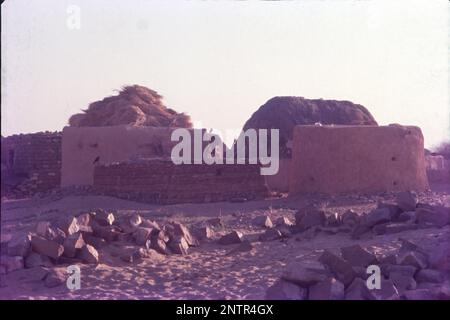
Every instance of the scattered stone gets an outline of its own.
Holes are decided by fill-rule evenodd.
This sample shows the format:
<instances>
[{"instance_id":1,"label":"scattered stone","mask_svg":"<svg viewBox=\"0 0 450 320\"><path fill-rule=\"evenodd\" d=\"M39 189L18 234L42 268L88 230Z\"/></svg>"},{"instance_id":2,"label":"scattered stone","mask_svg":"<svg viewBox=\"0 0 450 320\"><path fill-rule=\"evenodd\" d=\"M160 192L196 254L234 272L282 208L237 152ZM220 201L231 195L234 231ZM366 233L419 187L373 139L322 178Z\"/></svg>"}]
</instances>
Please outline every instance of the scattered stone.
<instances>
[{"instance_id":1,"label":"scattered stone","mask_svg":"<svg viewBox=\"0 0 450 320\"><path fill-rule=\"evenodd\" d=\"M370 227L372 227L378 224L389 222L391 221L391 214L389 209L387 208L378 208L380 209L375 209L370 212L366 215L366 219L365 224Z\"/></svg>"},{"instance_id":2,"label":"scattered stone","mask_svg":"<svg viewBox=\"0 0 450 320\"><path fill-rule=\"evenodd\" d=\"M384 234L391 234L403 232L406 231L415 230L419 227L415 224L411 223L407 222L409 223L391 223L384 225Z\"/></svg>"},{"instance_id":3,"label":"scattered stone","mask_svg":"<svg viewBox=\"0 0 450 320\"><path fill-rule=\"evenodd\" d=\"M90 234L84 234L83 238L86 244L88 244L98 249L100 249L107 245L106 240L102 238L100 238Z\"/></svg>"},{"instance_id":4,"label":"scattered stone","mask_svg":"<svg viewBox=\"0 0 450 320\"><path fill-rule=\"evenodd\" d=\"M219 239L219 244L226 245L241 243L243 240L243 236L241 232L237 231L232 231L232 232L227 234L223 236Z\"/></svg>"},{"instance_id":5,"label":"scattered stone","mask_svg":"<svg viewBox=\"0 0 450 320\"><path fill-rule=\"evenodd\" d=\"M81 230L82 232L81 227L89 227L92 219L91 218L91 214L89 213L84 213L78 216L77 217L77 221L78 227L80 228L80 232Z\"/></svg>"},{"instance_id":6,"label":"scattered stone","mask_svg":"<svg viewBox=\"0 0 450 320\"><path fill-rule=\"evenodd\" d=\"M429 261L430 265L432 268L448 272L450 269L450 242L444 242L440 243L431 249L429 255Z\"/></svg>"},{"instance_id":7,"label":"scattered stone","mask_svg":"<svg viewBox=\"0 0 450 320\"><path fill-rule=\"evenodd\" d=\"M295 215L296 219L296 226L299 231L303 231L311 227L316 226L322 226L325 224L326 218L325 212L315 207L310 206L299 210Z\"/></svg>"},{"instance_id":8,"label":"scattered stone","mask_svg":"<svg viewBox=\"0 0 450 320\"><path fill-rule=\"evenodd\" d=\"M374 264L378 264L376 256L365 249L364 249L359 245L350 246L341 248L341 253L343 258L347 261L353 266L364 267L364 268L370 265Z\"/></svg>"},{"instance_id":9,"label":"scattered stone","mask_svg":"<svg viewBox=\"0 0 450 320\"><path fill-rule=\"evenodd\" d=\"M253 223L255 226L267 228L272 228L273 226L272 220L271 220L269 216L265 215L261 216L258 216L253 219Z\"/></svg>"},{"instance_id":10,"label":"scattered stone","mask_svg":"<svg viewBox=\"0 0 450 320\"><path fill-rule=\"evenodd\" d=\"M116 241L117 240L120 233L118 227L114 226L104 226L96 225L92 227L94 231L94 236L96 236L100 238L102 238L108 242Z\"/></svg>"},{"instance_id":11,"label":"scattered stone","mask_svg":"<svg viewBox=\"0 0 450 320\"><path fill-rule=\"evenodd\" d=\"M341 222L341 221L339 217L338 213L332 213L331 215L327 216L325 225L329 227L336 227L340 226Z\"/></svg>"},{"instance_id":12,"label":"scattered stone","mask_svg":"<svg viewBox=\"0 0 450 320\"><path fill-rule=\"evenodd\" d=\"M398 300L399 298L399 293L397 289L391 280L387 279L381 278L380 285L380 289L371 289L370 291L372 295L377 299L375 300Z\"/></svg>"},{"instance_id":13,"label":"scattered stone","mask_svg":"<svg viewBox=\"0 0 450 320\"><path fill-rule=\"evenodd\" d=\"M354 278L351 283L347 288L345 291L345 299L348 300L375 300L376 298L367 287L366 281L360 278Z\"/></svg>"},{"instance_id":14,"label":"scattered stone","mask_svg":"<svg viewBox=\"0 0 450 320\"><path fill-rule=\"evenodd\" d=\"M227 253L226 255L230 255L238 253L247 252L251 251L254 247L248 240L245 240Z\"/></svg>"},{"instance_id":15,"label":"scattered stone","mask_svg":"<svg viewBox=\"0 0 450 320\"><path fill-rule=\"evenodd\" d=\"M99 256L97 250L92 246L88 244L84 246L83 247L79 253L79 258L84 262L90 264L97 264L99 260Z\"/></svg>"},{"instance_id":16,"label":"scattered stone","mask_svg":"<svg viewBox=\"0 0 450 320\"><path fill-rule=\"evenodd\" d=\"M49 288L57 287L57 286L61 285L66 282L66 276L64 271L60 268L54 268L48 272L44 279L45 286Z\"/></svg>"},{"instance_id":17,"label":"scattered stone","mask_svg":"<svg viewBox=\"0 0 450 320\"><path fill-rule=\"evenodd\" d=\"M185 239L189 246L198 246L199 244L198 240L191 234L188 228L184 225L180 223L176 222L172 222L171 224L173 227L174 233L175 235L183 237Z\"/></svg>"},{"instance_id":18,"label":"scattered stone","mask_svg":"<svg viewBox=\"0 0 450 320\"><path fill-rule=\"evenodd\" d=\"M32 250L38 253L54 259L58 259L63 253L64 249L64 247L58 243L54 241L48 240L40 236L32 236L31 241Z\"/></svg>"},{"instance_id":19,"label":"scattered stone","mask_svg":"<svg viewBox=\"0 0 450 320\"><path fill-rule=\"evenodd\" d=\"M141 227L154 229L155 230L161 230L161 228L157 222L149 219L142 219L142 221L140 225Z\"/></svg>"},{"instance_id":20,"label":"scattered stone","mask_svg":"<svg viewBox=\"0 0 450 320\"><path fill-rule=\"evenodd\" d=\"M403 265L410 265L415 267L418 269L423 269L427 267L428 265L427 259L425 255L419 252L411 251L412 252L403 253L399 254L398 259L398 264Z\"/></svg>"},{"instance_id":21,"label":"scattered stone","mask_svg":"<svg viewBox=\"0 0 450 320\"><path fill-rule=\"evenodd\" d=\"M46 267L50 267L53 265L49 258L40 254L33 252L32 252L25 258L24 263L25 268L33 268L42 266Z\"/></svg>"},{"instance_id":22,"label":"scattered stone","mask_svg":"<svg viewBox=\"0 0 450 320\"><path fill-rule=\"evenodd\" d=\"M309 300L343 300L345 296L344 285L340 282L334 278L329 278L325 280L317 283L309 287Z\"/></svg>"},{"instance_id":23,"label":"scattered stone","mask_svg":"<svg viewBox=\"0 0 450 320\"><path fill-rule=\"evenodd\" d=\"M165 241L156 237L150 240L147 240L146 244L146 248L151 249L149 248L153 249L162 254L169 255L171 254L171 252L167 245Z\"/></svg>"},{"instance_id":24,"label":"scattered stone","mask_svg":"<svg viewBox=\"0 0 450 320\"><path fill-rule=\"evenodd\" d=\"M397 220L402 210L399 206L395 204L391 204L383 202L379 202L377 206L378 209L388 209L390 213L390 220Z\"/></svg>"},{"instance_id":25,"label":"scattered stone","mask_svg":"<svg viewBox=\"0 0 450 320\"><path fill-rule=\"evenodd\" d=\"M36 228L36 234L48 240L57 242L57 243L61 244L63 243L66 236L65 232L59 228L53 228L50 223L51 222L45 221L41 222L39 222Z\"/></svg>"},{"instance_id":26,"label":"scattered stone","mask_svg":"<svg viewBox=\"0 0 450 320\"><path fill-rule=\"evenodd\" d=\"M274 228L275 229L269 229L259 236L259 240L262 241L273 241L282 238L282 234L279 230Z\"/></svg>"},{"instance_id":27,"label":"scattered stone","mask_svg":"<svg viewBox=\"0 0 450 320\"><path fill-rule=\"evenodd\" d=\"M389 276L389 278L398 290L398 291L401 295L404 291L409 290L413 290L416 288L417 284L413 277L413 276L406 275L399 272L396 272L391 270Z\"/></svg>"},{"instance_id":28,"label":"scattered stone","mask_svg":"<svg viewBox=\"0 0 450 320\"><path fill-rule=\"evenodd\" d=\"M151 234L153 229L147 228L139 227L133 234L134 239L136 243L136 244L141 246L145 245Z\"/></svg>"},{"instance_id":29,"label":"scattered stone","mask_svg":"<svg viewBox=\"0 0 450 320\"><path fill-rule=\"evenodd\" d=\"M214 236L214 231L208 226L204 226L206 227L201 227L197 229L196 234L197 234L199 239L204 240L209 240L213 238Z\"/></svg>"},{"instance_id":30,"label":"scattered stone","mask_svg":"<svg viewBox=\"0 0 450 320\"><path fill-rule=\"evenodd\" d=\"M222 218L211 218L213 219L206 220L205 223L210 226L213 227L223 227L223 223L221 219Z\"/></svg>"},{"instance_id":31,"label":"scattered stone","mask_svg":"<svg viewBox=\"0 0 450 320\"><path fill-rule=\"evenodd\" d=\"M63 254L65 257L74 258L76 255L78 250L82 248L85 244L85 241L84 241L81 233L74 233L66 238L63 245L64 246L64 250Z\"/></svg>"},{"instance_id":32,"label":"scattered stone","mask_svg":"<svg viewBox=\"0 0 450 320\"><path fill-rule=\"evenodd\" d=\"M416 220L416 212L414 211L407 211L400 213L400 215L398 217L398 221L401 222L415 222Z\"/></svg>"},{"instance_id":33,"label":"scattered stone","mask_svg":"<svg viewBox=\"0 0 450 320\"><path fill-rule=\"evenodd\" d=\"M418 203L418 198L416 193L412 191L404 191L406 192L401 192L397 194L396 201L398 206L404 211L414 211Z\"/></svg>"},{"instance_id":34,"label":"scattered stone","mask_svg":"<svg viewBox=\"0 0 450 320\"><path fill-rule=\"evenodd\" d=\"M371 231L371 228L366 225L362 224L356 224L351 231L351 238L354 239L359 239Z\"/></svg>"},{"instance_id":35,"label":"scattered stone","mask_svg":"<svg viewBox=\"0 0 450 320\"><path fill-rule=\"evenodd\" d=\"M22 256L1 256L0 259L0 264L5 268L5 272L8 273L18 270L23 269L24 267L24 261Z\"/></svg>"},{"instance_id":36,"label":"scattered stone","mask_svg":"<svg viewBox=\"0 0 450 320\"><path fill-rule=\"evenodd\" d=\"M189 246L188 242L186 240L183 236L178 235L171 239L169 243L169 247L173 253L177 254L186 255L188 254Z\"/></svg>"},{"instance_id":37,"label":"scattered stone","mask_svg":"<svg viewBox=\"0 0 450 320\"><path fill-rule=\"evenodd\" d=\"M64 230L65 235L68 236L78 232L79 230L79 228L77 220L78 219L73 216L69 216L67 217L63 217L59 222L59 227L63 232Z\"/></svg>"},{"instance_id":38,"label":"scattered stone","mask_svg":"<svg viewBox=\"0 0 450 320\"><path fill-rule=\"evenodd\" d=\"M319 282L324 281L328 278L328 274L322 265L316 261L303 261L302 263L294 262L287 265L282 274L281 278L285 280L299 285L303 287L307 287L315 284Z\"/></svg>"},{"instance_id":39,"label":"scattered stone","mask_svg":"<svg viewBox=\"0 0 450 320\"><path fill-rule=\"evenodd\" d=\"M435 299L435 295L433 293L430 289L419 289L415 290L408 290L404 292L403 291L402 297L403 299L410 300L433 300Z\"/></svg>"},{"instance_id":40,"label":"scattered stone","mask_svg":"<svg viewBox=\"0 0 450 320\"><path fill-rule=\"evenodd\" d=\"M14 237L8 242L7 247L7 252L9 256L20 256L25 257L29 253L31 246L31 235L27 234L21 234Z\"/></svg>"},{"instance_id":41,"label":"scattered stone","mask_svg":"<svg viewBox=\"0 0 450 320\"><path fill-rule=\"evenodd\" d=\"M323 254L319 257L319 261L330 270L337 280L341 281L346 287L353 281L356 276L356 273L351 264L343 259L337 256L328 250L324 250Z\"/></svg>"},{"instance_id":42,"label":"scattered stone","mask_svg":"<svg viewBox=\"0 0 450 320\"><path fill-rule=\"evenodd\" d=\"M268 288L266 294L265 299L272 300L305 300L307 296L307 289L301 287L297 285L279 278L272 286Z\"/></svg>"},{"instance_id":43,"label":"scattered stone","mask_svg":"<svg viewBox=\"0 0 450 320\"><path fill-rule=\"evenodd\" d=\"M360 219L359 215L355 212L352 210L350 209L346 211L341 217L342 224L350 228L353 228L360 223Z\"/></svg>"},{"instance_id":44,"label":"scattered stone","mask_svg":"<svg viewBox=\"0 0 450 320\"><path fill-rule=\"evenodd\" d=\"M416 220L419 225L423 227L436 227L440 228L448 224L449 220L449 213L444 210L432 210L425 208L417 208L415 212L416 212Z\"/></svg>"},{"instance_id":45,"label":"scattered stone","mask_svg":"<svg viewBox=\"0 0 450 320\"><path fill-rule=\"evenodd\" d=\"M104 226L111 226L115 220L114 214L113 213L109 213L103 210L97 210L95 216L95 220L99 225Z\"/></svg>"},{"instance_id":46,"label":"scattered stone","mask_svg":"<svg viewBox=\"0 0 450 320\"><path fill-rule=\"evenodd\" d=\"M294 225L292 221L287 217L286 217L282 216L284 217L279 217L276 221L276 226L281 227L290 227Z\"/></svg>"},{"instance_id":47,"label":"scattered stone","mask_svg":"<svg viewBox=\"0 0 450 320\"><path fill-rule=\"evenodd\" d=\"M442 273L440 271L432 269L422 269L424 270L419 270L416 275L415 280L419 283L427 282L432 283L439 283L443 282L444 278Z\"/></svg>"},{"instance_id":48,"label":"scattered stone","mask_svg":"<svg viewBox=\"0 0 450 320\"><path fill-rule=\"evenodd\" d=\"M135 228L142 224L142 219L140 215L138 214L134 214L130 217L129 222L129 224L133 227Z\"/></svg>"}]
</instances>

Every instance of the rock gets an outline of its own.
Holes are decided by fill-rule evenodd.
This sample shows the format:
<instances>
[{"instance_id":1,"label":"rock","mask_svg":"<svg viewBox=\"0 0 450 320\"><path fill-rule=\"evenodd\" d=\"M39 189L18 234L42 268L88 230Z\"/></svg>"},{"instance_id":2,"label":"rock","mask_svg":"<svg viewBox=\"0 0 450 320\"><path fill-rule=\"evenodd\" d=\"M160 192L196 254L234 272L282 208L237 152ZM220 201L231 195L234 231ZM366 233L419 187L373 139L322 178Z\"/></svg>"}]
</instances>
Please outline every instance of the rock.
<instances>
[{"instance_id":1,"label":"rock","mask_svg":"<svg viewBox=\"0 0 450 320\"><path fill-rule=\"evenodd\" d=\"M387 208L381 208L379 209L375 209L368 213L366 216L365 224L370 227L372 227L378 224L389 222L391 221L391 214L389 209Z\"/></svg>"},{"instance_id":2,"label":"rock","mask_svg":"<svg viewBox=\"0 0 450 320\"><path fill-rule=\"evenodd\" d=\"M84 241L81 233L74 233L66 238L63 245L64 246L64 250L63 255L66 257L72 258L76 256L77 252L80 249L85 245L85 241Z\"/></svg>"},{"instance_id":3,"label":"rock","mask_svg":"<svg viewBox=\"0 0 450 320\"><path fill-rule=\"evenodd\" d=\"M255 226L267 228L272 228L273 226L272 220L271 220L269 216L265 215L261 216L258 216L253 219L253 223Z\"/></svg>"},{"instance_id":4,"label":"rock","mask_svg":"<svg viewBox=\"0 0 450 320\"><path fill-rule=\"evenodd\" d=\"M401 222L415 222L416 220L416 212L414 211L406 211L401 213L400 213L398 217L398 221Z\"/></svg>"},{"instance_id":5,"label":"rock","mask_svg":"<svg viewBox=\"0 0 450 320\"><path fill-rule=\"evenodd\" d=\"M395 204L391 204L383 202L379 202L377 205L377 209L388 209L390 213L390 220L397 220L402 210L399 206Z\"/></svg>"},{"instance_id":6,"label":"rock","mask_svg":"<svg viewBox=\"0 0 450 320\"><path fill-rule=\"evenodd\" d=\"M416 220L418 224L422 227L436 227L440 228L448 224L449 218L449 214L443 210L432 210L424 208L417 208L415 212L416 214Z\"/></svg>"},{"instance_id":7,"label":"rock","mask_svg":"<svg viewBox=\"0 0 450 320\"><path fill-rule=\"evenodd\" d=\"M66 276L64 270L61 268L54 268L48 272L44 279L45 286L49 288L51 288L59 286L66 282Z\"/></svg>"},{"instance_id":8,"label":"rock","mask_svg":"<svg viewBox=\"0 0 450 320\"><path fill-rule=\"evenodd\" d=\"M412 252L408 252L399 254L398 259L398 264L403 265L410 265L415 267L418 269L423 269L427 267L428 266L427 257L423 254L419 252L411 251Z\"/></svg>"},{"instance_id":9,"label":"rock","mask_svg":"<svg viewBox=\"0 0 450 320\"><path fill-rule=\"evenodd\" d=\"M336 227L340 226L341 222L339 215L336 213L330 214L332 215L327 216L325 225L328 227Z\"/></svg>"},{"instance_id":10,"label":"rock","mask_svg":"<svg viewBox=\"0 0 450 320\"><path fill-rule=\"evenodd\" d=\"M142 260L143 259L149 259L155 262L159 262L163 260L164 256L156 252L155 250L142 248L139 248L130 254L121 256L121 259L129 263L134 263Z\"/></svg>"},{"instance_id":11,"label":"rock","mask_svg":"<svg viewBox=\"0 0 450 320\"><path fill-rule=\"evenodd\" d=\"M371 231L371 228L368 226L364 224L356 224L351 231L351 238L354 239L359 239L364 235Z\"/></svg>"},{"instance_id":12,"label":"rock","mask_svg":"<svg viewBox=\"0 0 450 320\"><path fill-rule=\"evenodd\" d=\"M371 289L370 291L372 295L377 299L375 300L398 300L399 298L399 293L397 289L394 285L392 281L388 279L384 279L382 276L380 283L380 289Z\"/></svg>"},{"instance_id":13,"label":"rock","mask_svg":"<svg viewBox=\"0 0 450 320\"><path fill-rule=\"evenodd\" d=\"M378 235L387 234L392 234L411 230L415 230L418 229L418 225L409 222L407 223L400 223L396 222L398 223L386 223L377 225L372 228L373 232Z\"/></svg>"},{"instance_id":14,"label":"rock","mask_svg":"<svg viewBox=\"0 0 450 320\"><path fill-rule=\"evenodd\" d=\"M373 264L378 264L376 256L365 249L364 249L359 245L350 246L341 248L341 253L343 258L347 261L353 266L366 267Z\"/></svg>"},{"instance_id":15,"label":"rock","mask_svg":"<svg viewBox=\"0 0 450 320\"><path fill-rule=\"evenodd\" d=\"M98 249L100 249L107 245L107 242L102 238L97 237L90 234L84 234L83 238L86 244L88 244Z\"/></svg>"},{"instance_id":16,"label":"rock","mask_svg":"<svg viewBox=\"0 0 450 320\"><path fill-rule=\"evenodd\" d=\"M342 224L350 228L353 228L360 223L360 219L359 215L355 212L352 210L350 209L346 211L341 217Z\"/></svg>"},{"instance_id":17,"label":"rock","mask_svg":"<svg viewBox=\"0 0 450 320\"><path fill-rule=\"evenodd\" d=\"M414 277L415 272L416 274L417 269L416 267L409 265L391 265L390 267L389 265L388 272L389 274L393 273L397 273L402 275L410 277Z\"/></svg>"},{"instance_id":18,"label":"rock","mask_svg":"<svg viewBox=\"0 0 450 320\"><path fill-rule=\"evenodd\" d=\"M171 254L171 252L167 245L165 241L156 237L150 240L147 240L146 244L146 248L151 249L153 249L158 252L162 254L169 255Z\"/></svg>"},{"instance_id":19,"label":"rock","mask_svg":"<svg viewBox=\"0 0 450 320\"><path fill-rule=\"evenodd\" d=\"M450 269L450 242L442 242L437 245L430 250L429 257L429 263L432 268L448 272Z\"/></svg>"},{"instance_id":20,"label":"rock","mask_svg":"<svg viewBox=\"0 0 450 320\"><path fill-rule=\"evenodd\" d=\"M189 249L189 245L186 239L182 236L178 235L171 239L169 243L169 247L173 253L177 254L186 255L188 254Z\"/></svg>"},{"instance_id":21,"label":"rock","mask_svg":"<svg viewBox=\"0 0 450 320\"><path fill-rule=\"evenodd\" d=\"M142 219L140 215L138 214L133 214L129 219L129 223L132 227L136 228L137 227L142 223Z\"/></svg>"},{"instance_id":22,"label":"rock","mask_svg":"<svg viewBox=\"0 0 450 320\"><path fill-rule=\"evenodd\" d=\"M276 221L276 226L281 227L290 227L294 225L292 221L287 217L286 217L282 216L284 217L279 217Z\"/></svg>"},{"instance_id":23,"label":"rock","mask_svg":"<svg viewBox=\"0 0 450 320\"><path fill-rule=\"evenodd\" d=\"M82 227L89 227L92 219L91 218L91 214L89 213L84 213L77 216L77 223L79 228Z\"/></svg>"},{"instance_id":24,"label":"rock","mask_svg":"<svg viewBox=\"0 0 450 320\"><path fill-rule=\"evenodd\" d=\"M79 228L77 220L78 219L73 216L67 216L69 217L65 217L61 218L58 225L61 230L68 236L78 232L79 230Z\"/></svg>"},{"instance_id":25,"label":"rock","mask_svg":"<svg viewBox=\"0 0 450 320\"><path fill-rule=\"evenodd\" d=\"M281 238L282 237L282 233L277 229L273 228L275 229L269 229L259 236L259 240L262 241L273 241Z\"/></svg>"},{"instance_id":26,"label":"rock","mask_svg":"<svg viewBox=\"0 0 450 320\"><path fill-rule=\"evenodd\" d=\"M150 237L153 230L154 229L139 227L133 234L134 239L136 243L136 244L141 246L145 245L147 241Z\"/></svg>"},{"instance_id":27,"label":"rock","mask_svg":"<svg viewBox=\"0 0 450 320\"><path fill-rule=\"evenodd\" d=\"M228 245L232 244L241 243L243 240L243 236L241 232L237 231L232 231L232 232L225 235L220 238L218 242L223 245Z\"/></svg>"},{"instance_id":28,"label":"rock","mask_svg":"<svg viewBox=\"0 0 450 320\"><path fill-rule=\"evenodd\" d=\"M238 253L247 252L251 251L254 247L248 240L245 240L227 253L226 255L230 255Z\"/></svg>"},{"instance_id":29,"label":"rock","mask_svg":"<svg viewBox=\"0 0 450 320\"><path fill-rule=\"evenodd\" d=\"M213 219L206 220L205 223L210 226L213 227L223 227L223 223L221 219L222 218L211 218Z\"/></svg>"},{"instance_id":30,"label":"rock","mask_svg":"<svg viewBox=\"0 0 450 320\"><path fill-rule=\"evenodd\" d=\"M309 287L309 300L343 300L345 296L344 285L340 282L334 278L329 278L325 280L317 283Z\"/></svg>"},{"instance_id":31,"label":"rock","mask_svg":"<svg viewBox=\"0 0 450 320\"><path fill-rule=\"evenodd\" d=\"M197 229L196 233L198 238L202 240L209 240L213 238L214 236L214 231L208 226L204 226L206 227L201 227Z\"/></svg>"},{"instance_id":32,"label":"rock","mask_svg":"<svg viewBox=\"0 0 450 320\"><path fill-rule=\"evenodd\" d=\"M277 280L272 286L267 289L265 299L270 300L305 300L307 296L307 289L301 287L295 284L289 282L282 279Z\"/></svg>"},{"instance_id":33,"label":"rock","mask_svg":"<svg viewBox=\"0 0 450 320\"><path fill-rule=\"evenodd\" d=\"M401 273L397 272L391 270L389 274L389 278L398 290L398 291L401 295L404 291L409 290L413 290L416 288L417 284L413 277L413 276L406 275Z\"/></svg>"},{"instance_id":34,"label":"rock","mask_svg":"<svg viewBox=\"0 0 450 320\"><path fill-rule=\"evenodd\" d=\"M360 278L354 278L345 291L345 300L375 300L376 298L368 288L366 283L367 282Z\"/></svg>"},{"instance_id":35,"label":"rock","mask_svg":"<svg viewBox=\"0 0 450 320\"><path fill-rule=\"evenodd\" d=\"M157 230L150 236L152 237L163 240L161 241L168 242L170 239L170 237L168 233L164 230Z\"/></svg>"},{"instance_id":36,"label":"rock","mask_svg":"<svg viewBox=\"0 0 450 320\"><path fill-rule=\"evenodd\" d=\"M1 265L5 268L5 272L8 273L18 270L19 270L24 268L24 260L22 256L1 256L0 259L0 265Z\"/></svg>"},{"instance_id":37,"label":"rock","mask_svg":"<svg viewBox=\"0 0 450 320\"><path fill-rule=\"evenodd\" d=\"M31 240L31 244L33 251L46 256L54 259L58 259L63 253L64 251L64 247L58 243L54 241L48 240L40 236L32 236Z\"/></svg>"},{"instance_id":38,"label":"rock","mask_svg":"<svg viewBox=\"0 0 450 320\"><path fill-rule=\"evenodd\" d=\"M408 300L433 300L436 298L434 293L429 289L418 289L416 290L408 290L404 292L403 293L401 297L402 298Z\"/></svg>"},{"instance_id":39,"label":"rock","mask_svg":"<svg viewBox=\"0 0 450 320\"><path fill-rule=\"evenodd\" d=\"M111 226L115 220L113 213L109 213L103 210L97 210L95 216L95 220L99 225L104 226Z\"/></svg>"},{"instance_id":40,"label":"rock","mask_svg":"<svg viewBox=\"0 0 450 320\"><path fill-rule=\"evenodd\" d=\"M335 278L343 283L346 287L353 281L356 276L356 272L352 267L350 263L339 257L327 250L324 250L323 254L319 257L319 261L331 271Z\"/></svg>"},{"instance_id":41,"label":"rock","mask_svg":"<svg viewBox=\"0 0 450 320\"><path fill-rule=\"evenodd\" d=\"M423 269L418 271L415 277L416 282L421 283L425 282L434 283L439 283L443 282L444 278L442 272L432 269Z\"/></svg>"},{"instance_id":42,"label":"rock","mask_svg":"<svg viewBox=\"0 0 450 320\"><path fill-rule=\"evenodd\" d=\"M396 200L398 207L399 207L404 211L414 211L418 203L418 198L416 193L412 191L404 191L406 192L401 192L397 194Z\"/></svg>"},{"instance_id":43,"label":"rock","mask_svg":"<svg viewBox=\"0 0 450 320\"><path fill-rule=\"evenodd\" d=\"M31 235L27 234L21 234L15 236L8 242L7 247L7 252L9 256L19 256L26 257L29 252L31 248Z\"/></svg>"},{"instance_id":44,"label":"rock","mask_svg":"<svg viewBox=\"0 0 450 320\"><path fill-rule=\"evenodd\" d=\"M328 274L321 264L316 261L302 261L301 263L297 262L289 263L283 271L281 278L285 280L299 285L303 287L307 287L315 284L319 282L324 281L328 278Z\"/></svg>"},{"instance_id":45,"label":"rock","mask_svg":"<svg viewBox=\"0 0 450 320\"><path fill-rule=\"evenodd\" d=\"M185 239L189 246L198 246L199 244L198 240L191 234L188 228L184 225L180 223L176 222L172 222L171 224L173 227L174 233L175 235L183 237Z\"/></svg>"},{"instance_id":46,"label":"rock","mask_svg":"<svg viewBox=\"0 0 450 320\"><path fill-rule=\"evenodd\" d=\"M61 244L63 243L66 236L65 232L59 228L53 228L50 223L50 222L46 221L42 221L37 224L36 231L37 235L42 237L48 240L57 242L57 243Z\"/></svg>"},{"instance_id":47,"label":"rock","mask_svg":"<svg viewBox=\"0 0 450 320\"><path fill-rule=\"evenodd\" d=\"M31 252L25 259L24 264L25 268L33 268L42 266L46 267L50 267L53 265L49 258L40 254L33 252Z\"/></svg>"},{"instance_id":48,"label":"rock","mask_svg":"<svg viewBox=\"0 0 450 320\"><path fill-rule=\"evenodd\" d=\"M326 220L326 216L324 211L317 208L309 206L301 209L295 214L296 220L296 226L299 231L303 231L311 227L316 226L324 226Z\"/></svg>"},{"instance_id":49,"label":"rock","mask_svg":"<svg viewBox=\"0 0 450 320\"><path fill-rule=\"evenodd\" d=\"M118 239L120 232L118 227L114 226L102 226L94 223L93 228L94 232L94 236L101 238L102 238L108 242L116 241Z\"/></svg>"},{"instance_id":50,"label":"rock","mask_svg":"<svg viewBox=\"0 0 450 320\"><path fill-rule=\"evenodd\" d=\"M97 264L99 260L99 256L97 250L92 246L88 244L84 246L83 247L80 251L78 257L84 262L88 264Z\"/></svg>"},{"instance_id":51,"label":"rock","mask_svg":"<svg viewBox=\"0 0 450 320\"><path fill-rule=\"evenodd\" d=\"M155 230L161 230L161 228L157 222L149 219L142 219L142 221L140 225L141 227L154 229Z\"/></svg>"}]
</instances>

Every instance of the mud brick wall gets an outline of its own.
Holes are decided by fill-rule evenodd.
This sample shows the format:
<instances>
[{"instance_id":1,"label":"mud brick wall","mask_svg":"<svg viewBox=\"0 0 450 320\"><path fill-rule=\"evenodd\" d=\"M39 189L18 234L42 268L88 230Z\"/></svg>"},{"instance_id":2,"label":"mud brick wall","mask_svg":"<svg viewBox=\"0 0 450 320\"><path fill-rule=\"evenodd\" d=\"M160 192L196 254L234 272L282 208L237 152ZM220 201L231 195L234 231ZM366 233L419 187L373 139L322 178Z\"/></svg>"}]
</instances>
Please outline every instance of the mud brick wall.
<instances>
[{"instance_id":1,"label":"mud brick wall","mask_svg":"<svg viewBox=\"0 0 450 320\"><path fill-rule=\"evenodd\" d=\"M243 198L250 199L264 198L269 194L264 180L264 176L260 175L260 169L258 165L174 165L171 161L155 160L142 162L126 162L96 166L94 172L94 189L103 194L120 198L144 202L164 204L185 203L198 203L224 201Z\"/></svg>"},{"instance_id":2,"label":"mud brick wall","mask_svg":"<svg viewBox=\"0 0 450 320\"><path fill-rule=\"evenodd\" d=\"M344 192L374 192L415 190L422 191L428 188L424 155L424 141L420 128L411 126L389 125L391 126L295 126L294 131L294 138L289 193L310 193L319 192L333 194Z\"/></svg>"},{"instance_id":3,"label":"mud brick wall","mask_svg":"<svg viewBox=\"0 0 450 320\"><path fill-rule=\"evenodd\" d=\"M2 149L1 153L2 159L2 176L5 180L2 185L7 184L18 192L27 195L31 195L37 192L42 192L60 186L61 176L61 152L62 136L60 132L40 132L42 133L14 135L2 139Z\"/></svg>"}]
</instances>

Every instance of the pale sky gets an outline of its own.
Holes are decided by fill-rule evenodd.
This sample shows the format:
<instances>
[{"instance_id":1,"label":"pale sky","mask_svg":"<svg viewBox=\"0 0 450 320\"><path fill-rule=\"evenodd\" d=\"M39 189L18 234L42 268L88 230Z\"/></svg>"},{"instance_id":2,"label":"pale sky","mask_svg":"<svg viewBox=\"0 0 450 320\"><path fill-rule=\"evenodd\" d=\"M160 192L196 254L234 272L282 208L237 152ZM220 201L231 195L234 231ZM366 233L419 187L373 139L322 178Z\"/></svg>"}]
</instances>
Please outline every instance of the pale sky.
<instances>
[{"instance_id":1,"label":"pale sky","mask_svg":"<svg viewBox=\"0 0 450 320\"><path fill-rule=\"evenodd\" d=\"M2 84L1 135L63 129L71 115L87 107L89 103L112 94L124 84L141 84L162 93L166 105L187 113L204 127L222 130L240 128L253 112L273 96L287 95L352 101L366 106L380 124L396 123L421 126L425 138L425 146L430 147L450 137L449 75L449 36L450 8L448 0L398 1L369 0L351 1L220 1L62 0L6 0L2 9ZM67 26L69 4L80 7L80 30L71 30Z\"/></svg>"}]
</instances>

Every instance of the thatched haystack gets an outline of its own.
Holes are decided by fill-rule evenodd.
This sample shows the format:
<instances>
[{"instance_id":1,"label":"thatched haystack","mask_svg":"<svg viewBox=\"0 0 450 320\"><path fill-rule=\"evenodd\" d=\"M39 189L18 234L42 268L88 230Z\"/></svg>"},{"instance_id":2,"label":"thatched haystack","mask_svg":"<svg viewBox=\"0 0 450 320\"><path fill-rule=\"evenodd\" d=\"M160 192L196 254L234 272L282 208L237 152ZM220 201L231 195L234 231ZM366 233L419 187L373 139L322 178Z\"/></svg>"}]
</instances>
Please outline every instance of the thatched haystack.
<instances>
[{"instance_id":1,"label":"thatched haystack","mask_svg":"<svg viewBox=\"0 0 450 320\"><path fill-rule=\"evenodd\" d=\"M307 99L302 97L288 96L281 96L270 99L255 112L245 124L243 129L246 130L250 128L257 129L279 129L280 139L280 156L289 157L289 151L286 145L292 139L293 129L296 125L304 125L320 123L326 125L336 124L337 125L377 125L376 121L367 109L361 105L347 101L343 101L316 99Z\"/></svg>"},{"instance_id":2,"label":"thatched haystack","mask_svg":"<svg viewBox=\"0 0 450 320\"><path fill-rule=\"evenodd\" d=\"M143 86L135 85L122 87L118 95L107 97L101 100L91 103L83 113L76 114L70 117L69 121L69 125L75 127L92 127L103 126L126 125L164 127L176 127L191 128L192 124L189 116L183 113L179 113L163 105L162 100L162 96L155 91Z\"/></svg>"}]
</instances>

